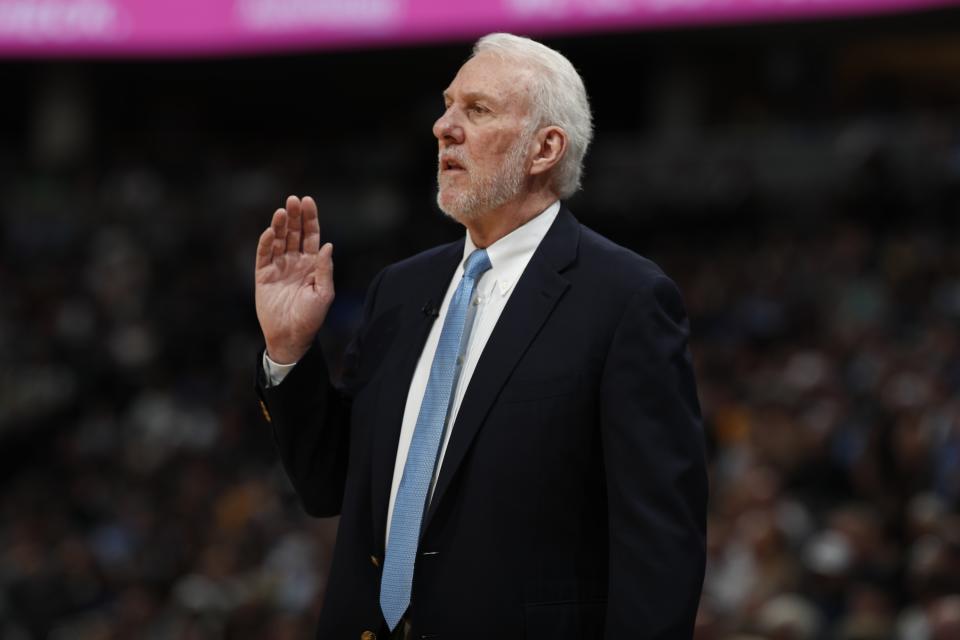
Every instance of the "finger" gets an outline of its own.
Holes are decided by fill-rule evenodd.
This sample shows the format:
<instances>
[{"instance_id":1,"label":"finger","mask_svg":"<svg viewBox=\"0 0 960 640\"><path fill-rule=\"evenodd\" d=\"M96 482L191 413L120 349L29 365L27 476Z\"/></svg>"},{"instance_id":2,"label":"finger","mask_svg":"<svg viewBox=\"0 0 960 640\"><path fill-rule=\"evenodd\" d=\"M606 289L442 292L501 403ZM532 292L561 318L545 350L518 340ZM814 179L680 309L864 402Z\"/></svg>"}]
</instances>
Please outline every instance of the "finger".
<instances>
[{"instance_id":1,"label":"finger","mask_svg":"<svg viewBox=\"0 0 960 640\"><path fill-rule=\"evenodd\" d=\"M300 252L301 228L301 202L294 196L290 196L287 200L288 225L287 223L288 232L286 240L286 250L289 252Z\"/></svg>"},{"instance_id":2,"label":"finger","mask_svg":"<svg viewBox=\"0 0 960 640\"><path fill-rule=\"evenodd\" d=\"M326 243L320 250L318 255L314 274L316 286L328 286L332 291L333 285L333 263L332 259L333 247L332 243Z\"/></svg>"},{"instance_id":3,"label":"finger","mask_svg":"<svg viewBox=\"0 0 960 640\"><path fill-rule=\"evenodd\" d=\"M320 250L320 231L317 208L316 204L310 196L303 198L302 205L303 252L315 254Z\"/></svg>"},{"instance_id":4,"label":"finger","mask_svg":"<svg viewBox=\"0 0 960 640\"><path fill-rule=\"evenodd\" d=\"M296 195L291 195L286 199L285 208L288 213L295 209L299 211L301 204L300 200Z\"/></svg>"},{"instance_id":5,"label":"finger","mask_svg":"<svg viewBox=\"0 0 960 640\"><path fill-rule=\"evenodd\" d=\"M274 236L273 227L268 227L261 235L257 247L257 252L255 268L258 269L268 266L272 261Z\"/></svg>"},{"instance_id":6,"label":"finger","mask_svg":"<svg viewBox=\"0 0 960 640\"><path fill-rule=\"evenodd\" d=\"M287 212L283 209L278 209L274 214L271 227L274 235L273 248L273 253L274 257L279 257L284 253L286 246L287 224Z\"/></svg>"}]
</instances>

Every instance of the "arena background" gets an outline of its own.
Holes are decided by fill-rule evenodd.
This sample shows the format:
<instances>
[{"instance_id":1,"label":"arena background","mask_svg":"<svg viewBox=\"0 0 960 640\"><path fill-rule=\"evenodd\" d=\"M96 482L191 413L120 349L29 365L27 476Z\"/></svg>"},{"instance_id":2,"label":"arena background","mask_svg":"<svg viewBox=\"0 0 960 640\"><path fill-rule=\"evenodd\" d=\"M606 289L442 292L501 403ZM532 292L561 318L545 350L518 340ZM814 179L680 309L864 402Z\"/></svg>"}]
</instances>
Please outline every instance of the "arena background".
<instances>
[{"instance_id":1,"label":"arena background","mask_svg":"<svg viewBox=\"0 0 960 640\"><path fill-rule=\"evenodd\" d=\"M253 392L254 362L261 344L252 303L252 265L257 236L287 194L313 195L320 204L324 238L335 243L337 298L323 337L334 362L355 325L365 285L383 265L463 233L435 208L435 142L429 130L442 108L441 92L468 53L473 34L438 42L238 56L115 59L17 56L0 62L0 637L9 640L299 639L312 636L337 522L304 516L280 467ZM960 639L960 153L960 22L956 11L946 9L870 17L613 31L543 39L569 56L585 78L596 116L596 143L588 155L584 190L569 203L582 222L660 263L680 284L688 307L711 465L708 569L696 638L879 639Z\"/></svg>"}]
</instances>

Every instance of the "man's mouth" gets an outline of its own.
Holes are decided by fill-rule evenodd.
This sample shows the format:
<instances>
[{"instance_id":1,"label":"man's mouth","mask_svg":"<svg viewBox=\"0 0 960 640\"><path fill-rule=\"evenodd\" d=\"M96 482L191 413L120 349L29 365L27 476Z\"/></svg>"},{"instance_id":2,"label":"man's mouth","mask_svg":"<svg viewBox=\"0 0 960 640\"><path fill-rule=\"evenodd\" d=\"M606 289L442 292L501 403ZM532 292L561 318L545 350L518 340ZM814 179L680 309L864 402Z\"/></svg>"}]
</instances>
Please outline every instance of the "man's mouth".
<instances>
[{"instance_id":1,"label":"man's mouth","mask_svg":"<svg viewBox=\"0 0 960 640\"><path fill-rule=\"evenodd\" d=\"M457 161L451 158L443 158L441 161L441 171L444 173L462 171L466 170L464 166Z\"/></svg>"}]
</instances>

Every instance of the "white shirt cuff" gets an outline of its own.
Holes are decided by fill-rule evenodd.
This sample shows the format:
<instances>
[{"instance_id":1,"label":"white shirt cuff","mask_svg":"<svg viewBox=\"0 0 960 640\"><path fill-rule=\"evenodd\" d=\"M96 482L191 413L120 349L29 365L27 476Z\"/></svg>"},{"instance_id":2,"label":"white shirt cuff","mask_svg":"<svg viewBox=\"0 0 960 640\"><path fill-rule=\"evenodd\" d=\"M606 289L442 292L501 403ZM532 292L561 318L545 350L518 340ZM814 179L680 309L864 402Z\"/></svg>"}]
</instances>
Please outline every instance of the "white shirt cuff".
<instances>
[{"instance_id":1,"label":"white shirt cuff","mask_svg":"<svg viewBox=\"0 0 960 640\"><path fill-rule=\"evenodd\" d=\"M292 370L296 366L297 362L286 364L277 363L270 359L264 350L263 359L263 368L266 375L267 383L267 387L273 387L279 385Z\"/></svg>"}]
</instances>

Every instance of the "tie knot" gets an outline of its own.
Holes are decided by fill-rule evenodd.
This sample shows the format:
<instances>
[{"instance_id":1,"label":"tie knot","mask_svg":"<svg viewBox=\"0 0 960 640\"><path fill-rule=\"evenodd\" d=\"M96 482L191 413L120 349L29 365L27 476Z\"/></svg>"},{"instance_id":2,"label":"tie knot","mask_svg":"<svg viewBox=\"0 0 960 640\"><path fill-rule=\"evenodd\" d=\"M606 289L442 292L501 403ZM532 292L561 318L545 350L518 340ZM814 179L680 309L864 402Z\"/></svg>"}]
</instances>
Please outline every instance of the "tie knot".
<instances>
[{"instance_id":1,"label":"tie knot","mask_svg":"<svg viewBox=\"0 0 960 640\"><path fill-rule=\"evenodd\" d=\"M467 259L465 264L463 277L475 280L492 267L485 249L478 249L473 251Z\"/></svg>"}]
</instances>

